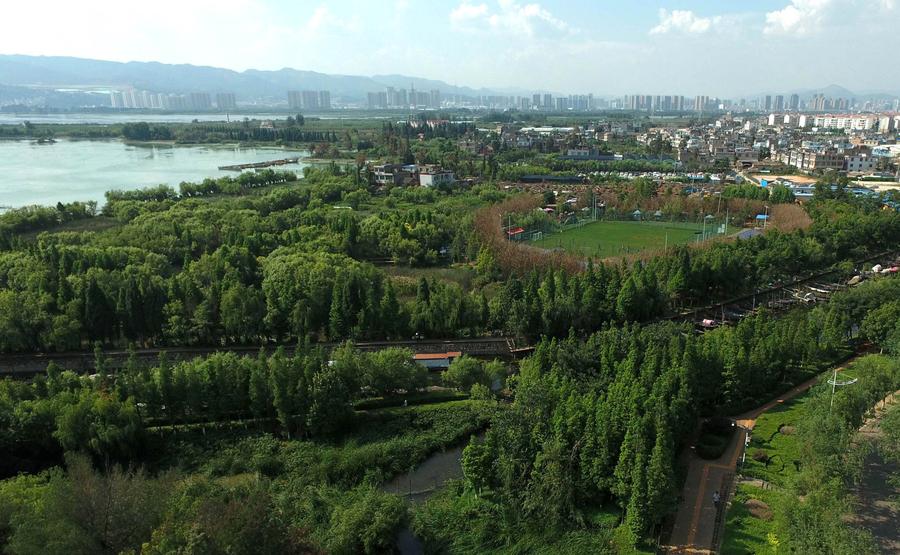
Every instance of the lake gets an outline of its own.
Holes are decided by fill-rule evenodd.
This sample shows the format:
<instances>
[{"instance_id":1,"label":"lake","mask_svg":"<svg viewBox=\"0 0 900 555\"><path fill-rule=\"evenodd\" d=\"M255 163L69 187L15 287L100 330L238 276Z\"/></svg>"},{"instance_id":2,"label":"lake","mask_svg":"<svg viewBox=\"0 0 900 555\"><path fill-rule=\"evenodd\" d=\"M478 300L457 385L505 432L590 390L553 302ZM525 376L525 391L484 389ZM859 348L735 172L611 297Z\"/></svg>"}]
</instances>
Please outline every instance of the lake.
<instances>
[{"instance_id":1,"label":"lake","mask_svg":"<svg viewBox=\"0 0 900 555\"><path fill-rule=\"evenodd\" d=\"M309 155L306 151L281 149L272 147L202 146L133 146L117 140L98 141L90 140L59 140L56 144L38 145L31 141L0 141L0 205L17 207L33 204L54 205L59 202L96 200L102 204L105 191L113 189L133 189L162 184L167 184L176 188L181 181L202 181L205 177L236 176L238 172L217 170L219 166ZM273 168L299 172L306 164L300 163Z\"/></svg>"}]
</instances>

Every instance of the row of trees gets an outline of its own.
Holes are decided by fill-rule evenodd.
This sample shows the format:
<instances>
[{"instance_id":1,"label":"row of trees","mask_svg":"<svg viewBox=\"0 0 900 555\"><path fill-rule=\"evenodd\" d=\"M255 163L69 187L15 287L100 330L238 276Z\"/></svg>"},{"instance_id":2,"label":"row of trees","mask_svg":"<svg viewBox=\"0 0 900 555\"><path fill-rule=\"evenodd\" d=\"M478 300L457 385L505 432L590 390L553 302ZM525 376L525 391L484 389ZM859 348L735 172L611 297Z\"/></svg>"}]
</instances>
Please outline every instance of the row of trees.
<instances>
[{"instance_id":1,"label":"row of trees","mask_svg":"<svg viewBox=\"0 0 900 555\"><path fill-rule=\"evenodd\" d=\"M251 189L276 184L280 184L297 180L297 175L290 171L278 171L268 168L254 172L243 172L234 178L228 176L216 179L208 178L199 183L182 182L179 187L179 193L169 186L163 185L139 189L121 190L112 190L105 193L108 206L119 201L159 201L174 200L220 194L226 194L233 195L244 194Z\"/></svg>"},{"instance_id":2,"label":"row of trees","mask_svg":"<svg viewBox=\"0 0 900 555\"><path fill-rule=\"evenodd\" d=\"M726 186L721 193L724 198L741 198L768 201L774 203L791 203L795 201L795 197L792 191L788 187L781 185L774 185L771 187L760 187L751 183L752 184L732 185Z\"/></svg>"},{"instance_id":3,"label":"row of trees","mask_svg":"<svg viewBox=\"0 0 900 555\"><path fill-rule=\"evenodd\" d=\"M16 453L5 473L57 458L62 451L82 451L98 460L125 463L137 459L146 447L145 427L254 418L267 429L277 422L277 428L285 438L332 436L344 430L353 419L352 402L362 397L389 396L417 391L427 385L427 369L414 362L410 350L390 348L373 353L361 353L348 343L329 355L319 349L300 349L291 357L280 349L270 356L247 357L226 352L172 364L163 354L157 366L147 367L130 360L123 370L111 375L98 350L95 376L82 377L53 365L32 383L0 381L0 420L3 424L0 446L8 453ZM502 365L485 369L481 363L464 358L447 374L447 384L468 391L474 383L489 384L506 373Z\"/></svg>"},{"instance_id":4,"label":"row of trees","mask_svg":"<svg viewBox=\"0 0 900 555\"><path fill-rule=\"evenodd\" d=\"M15 234L51 228L64 223L93 217L97 212L97 203L93 201L83 202L57 203L56 207L44 206L29 206L7 210L0 215L0 247L5 248L11 247Z\"/></svg>"}]
</instances>

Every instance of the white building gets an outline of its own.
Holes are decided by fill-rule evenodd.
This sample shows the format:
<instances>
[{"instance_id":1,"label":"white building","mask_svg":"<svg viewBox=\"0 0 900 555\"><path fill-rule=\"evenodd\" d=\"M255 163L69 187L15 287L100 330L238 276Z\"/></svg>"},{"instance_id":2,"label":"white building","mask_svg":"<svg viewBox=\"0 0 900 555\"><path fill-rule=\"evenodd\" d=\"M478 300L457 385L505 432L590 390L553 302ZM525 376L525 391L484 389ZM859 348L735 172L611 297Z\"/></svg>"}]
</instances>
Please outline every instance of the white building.
<instances>
[{"instance_id":1,"label":"white building","mask_svg":"<svg viewBox=\"0 0 900 555\"><path fill-rule=\"evenodd\" d=\"M856 154L845 156L845 171L857 173L862 172L869 172L875 170L875 159L871 156L867 154Z\"/></svg>"},{"instance_id":2,"label":"white building","mask_svg":"<svg viewBox=\"0 0 900 555\"><path fill-rule=\"evenodd\" d=\"M419 182L420 186L427 187L439 186L445 184L449 185L454 183L455 179L453 172L438 167L426 166L419 171Z\"/></svg>"}]
</instances>

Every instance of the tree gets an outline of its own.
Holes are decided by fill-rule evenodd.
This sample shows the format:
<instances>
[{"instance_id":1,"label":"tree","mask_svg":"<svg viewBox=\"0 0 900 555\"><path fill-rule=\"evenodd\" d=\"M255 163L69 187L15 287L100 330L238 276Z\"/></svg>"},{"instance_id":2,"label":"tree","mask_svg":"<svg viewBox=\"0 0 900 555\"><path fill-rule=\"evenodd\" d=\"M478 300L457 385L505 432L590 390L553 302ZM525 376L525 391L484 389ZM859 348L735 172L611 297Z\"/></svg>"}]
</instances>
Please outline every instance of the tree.
<instances>
[{"instance_id":1,"label":"tree","mask_svg":"<svg viewBox=\"0 0 900 555\"><path fill-rule=\"evenodd\" d=\"M671 424L665 419L664 412L657 420L656 440L650 456L646 472L647 494L646 506L652 521L659 521L675 507L676 493L674 486L676 482L672 464L676 457L670 429Z\"/></svg>"},{"instance_id":2,"label":"tree","mask_svg":"<svg viewBox=\"0 0 900 555\"><path fill-rule=\"evenodd\" d=\"M298 393L297 382L297 378L294 366L284 355L283 351L280 347L269 360L269 372L270 382L269 386L272 393L273 405L282 431L288 438L292 437L292 432L294 428L294 417L297 412L298 400Z\"/></svg>"},{"instance_id":3,"label":"tree","mask_svg":"<svg viewBox=\"0 0 900 555\"><path fill-rule=\"evenodd\" d=\"M474 384L479 383L487 386L491 385L491 381L484 368L483 364L478 360L472 357L463 355L451 362L449 367L440 374L443 382L450 387L454 387L460 391L468 392Z\"/></svg>"},{"instance_id":4,"label":"tree","mask_svg":"<svg viewBox=\"0 0 900 555\"><path fill-rule=\"evenodd\" d=\"M326 364L313 374L312 381L310 385L309 410L306 419L306 423L310 432L315 435L325 436L332 435L340 431L354 417L350 403L350 392L337 370Z\"/></svg>"},{"instance_id":5,"label":"tree","mask_svg":"<svg viewBox=\"0 0 900 555\"><path fill-rule=\"evenodd\" d=\"M412 350L397 348L387 348L372 353L366 357L363 370L364 384L374 393L378 395L391 395L401 390L408 392L424 387L427 379L427 369L423 366L414 362Z\"/></svg>"},{"instance_id":6,"label":"tree","mask_svg":"<svg viewBox=\"0 0 900 555\"><path fill-rule=\"evenodd\" d=\"M117 466L110 467L103 473L94 470L86 457L71 455L66 458L67 475L57 472L51 473L49 481L40 491L40 500L27 510L9 538L8 548L10 553L28 553L115 554L140 550L143 543L150 539L151 532L162 522L168 498L175 486L175 474L167 473L152 479L141 469L126 471Z\"/></svg>"},{"instance_id":7,"label":"tree","mask_svg":"<svg viewBox=\"0 0 900 555\"><path fill-rule=\"evenodd\" d=\"M143 428L134 403L130 400L123 402L105 392L96 393L85 388L81 392L77 402L62 409L57 419L55 437L66 451L79 451L92 455L99 460L126 461L133 457L139 448Z\"/></svg>"}]
</instances>

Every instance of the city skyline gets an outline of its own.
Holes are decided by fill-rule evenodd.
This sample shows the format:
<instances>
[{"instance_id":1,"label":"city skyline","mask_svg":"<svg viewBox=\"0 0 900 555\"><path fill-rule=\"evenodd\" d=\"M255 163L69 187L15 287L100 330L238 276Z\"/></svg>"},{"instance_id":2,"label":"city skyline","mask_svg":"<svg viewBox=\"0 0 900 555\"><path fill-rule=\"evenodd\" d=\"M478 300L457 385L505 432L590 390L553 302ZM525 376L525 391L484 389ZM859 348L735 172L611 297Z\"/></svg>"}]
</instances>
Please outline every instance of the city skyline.
<instances>
[{"instance_id":1,"label":"city skyline","mask_svg":"<svg viewBox=\"0 0 900 555\"><path fill-rule=\"evenodd\" d=\"M58 55L224 67L236 70L293 68L333 74L357 75L400 74L443 80L452 85L480 88L589 93L613 95L674 91L684 95L709 94L727 97L816 88L834 82L860 92L900 92L900 75L885 69L885 55L900 48L900 37L892 31L900 21L900 7L896 0L763 0L750 7L700 0L676 3L594 4L586 1L521 3L510 0L471 0L428 3L406 0L367 4L356 0L296 4L272 0L199 0L184 6L171 0L158 0L155 10L135 14L118 9L114 1L95 0L57 6L53 18L44 18L41 6L17 4L6 8L11 21L41 20L46 29L40 35L29 32L27 25L14 26L0 38L0 52L33 55Z\"/></svg>"}]
</instances>

